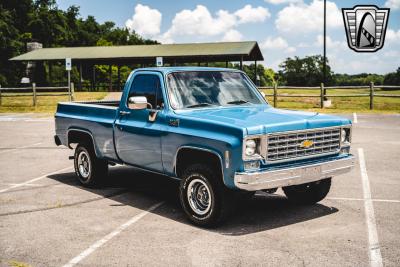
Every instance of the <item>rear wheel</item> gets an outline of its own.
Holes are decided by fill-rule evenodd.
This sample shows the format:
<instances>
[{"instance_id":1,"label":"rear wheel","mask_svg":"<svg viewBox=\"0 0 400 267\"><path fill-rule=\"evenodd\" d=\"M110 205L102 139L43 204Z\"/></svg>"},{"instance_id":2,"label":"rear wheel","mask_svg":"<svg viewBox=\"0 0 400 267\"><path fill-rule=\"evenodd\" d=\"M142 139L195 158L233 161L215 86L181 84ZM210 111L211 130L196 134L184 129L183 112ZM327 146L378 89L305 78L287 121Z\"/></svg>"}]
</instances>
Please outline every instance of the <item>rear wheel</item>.
<instances>
[{"instance_id":1,"label":"rear wheel","mask_svg":"<svg viewBox=\"0 0 400 267\"><path fill-rule=\"evenodd\" d=\"M331 184L331 178L327 178L319 181L303 184L290 186L282 188L285 194L292 203L296 204L309 205L314 204L320 201L326 197L329 192Z\"/></svg>"},{"instance_id":2,"label":"rear wheel","mask_svg":"<svg viewBox=\"0 0 400 267\"><path fill-rule=\"evenodd\" d=\"M108 164L106 160L100 159L96 157L92 144L79 144L75 150L74 161L75 172L77 176L79 181L82 185L90 187L97 186L101 185L104 181L107 176L108 172Z\"/></svg>"},{"instance_id":3,"label":"rear wheel","mask_svg":"<svg viewBox=\"0 0 400 267\"><path fill-rule=\"evenodd\" d=\"M188 167L183 173L180 188L180 198L181 204L188 218L195 224L201 226L214 226L226 219L230 212L232 205L232 193L223 185L222 178L215 175L215 172L206 165L200 164L195 164Z\"/></svg>"}]
</instances>

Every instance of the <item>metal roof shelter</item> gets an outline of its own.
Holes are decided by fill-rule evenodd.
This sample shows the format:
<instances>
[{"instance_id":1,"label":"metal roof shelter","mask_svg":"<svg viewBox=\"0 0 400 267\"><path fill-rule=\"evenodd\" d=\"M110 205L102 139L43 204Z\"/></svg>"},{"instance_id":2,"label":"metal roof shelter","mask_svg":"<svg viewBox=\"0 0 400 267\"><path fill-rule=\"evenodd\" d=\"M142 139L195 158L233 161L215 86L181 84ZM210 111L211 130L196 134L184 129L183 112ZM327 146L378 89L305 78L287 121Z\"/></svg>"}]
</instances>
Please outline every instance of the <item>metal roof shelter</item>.
<instances>
[{"instance_id":1,"label":"metal roof shelter","mask_svg":"<svg viewBox=\"0 0 400 267\"><path fill-rule=\"evenodd\" d=\"M182 63L205 63L207 66L209 62L226 62L227 67L229 61L239 61L242 70L242 61L254 61L256 65L258 60L265 60L256 41L246 41L242 42L225 42L203 43L171 44L146 45L112 46L78 47L42 48L11 58L10 61L46 61L50 63L56 61L61 61L71 57L73 64L79 65L80 75L82 72L82 63L94 65L99 64L110 65L110 74L111 72L111 65L140 64L143 66L150 65L154 65L156 61L156 57L163 57L164 64L175 65Z\"/></svg>"},{"instance_id":2,"label":"metal roof shelter","mask_svg":"<svg viewBox=\"0 0 400 267\"><path fill-rule=\"evenodd\" d=\"M247 42L230 42L208 43L172 44L148 45L110 46L80 47L44 48L32 51L10 59L13 61L42 61L63 60L66 58L71 58L77 60L88 61L99 64L110 63L155 63L155 57L160 56L164 58L164 62L171 63L179 63L202 62L247 61L263 60L264 59L256 41L249 41Z\"/></svg>"}]
</instances>

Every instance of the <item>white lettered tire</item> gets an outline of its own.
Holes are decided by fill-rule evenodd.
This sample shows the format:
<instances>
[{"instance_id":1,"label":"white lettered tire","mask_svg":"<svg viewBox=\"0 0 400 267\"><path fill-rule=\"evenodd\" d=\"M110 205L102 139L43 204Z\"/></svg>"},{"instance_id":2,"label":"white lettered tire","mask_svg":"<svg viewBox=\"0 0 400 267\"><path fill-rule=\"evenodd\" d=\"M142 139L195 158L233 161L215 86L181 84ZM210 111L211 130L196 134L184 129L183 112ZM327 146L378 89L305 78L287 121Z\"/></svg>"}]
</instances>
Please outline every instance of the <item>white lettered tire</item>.
<instances>
[{"instance_id":1,"label":"white lettered tire","mask_svg":"<svg viewBox=\"0 0 400 267\"><path fill-rule=\"evenodd\" d=\"M215 226L224 221L230 213L233 199L232 194L224 185L222 181L222 178L215 175L215 171L203 164L194 164L187 167L183 173L180 185L180 202L188 218L196 225L208 227Z\"/></svg>"}]
</instances>

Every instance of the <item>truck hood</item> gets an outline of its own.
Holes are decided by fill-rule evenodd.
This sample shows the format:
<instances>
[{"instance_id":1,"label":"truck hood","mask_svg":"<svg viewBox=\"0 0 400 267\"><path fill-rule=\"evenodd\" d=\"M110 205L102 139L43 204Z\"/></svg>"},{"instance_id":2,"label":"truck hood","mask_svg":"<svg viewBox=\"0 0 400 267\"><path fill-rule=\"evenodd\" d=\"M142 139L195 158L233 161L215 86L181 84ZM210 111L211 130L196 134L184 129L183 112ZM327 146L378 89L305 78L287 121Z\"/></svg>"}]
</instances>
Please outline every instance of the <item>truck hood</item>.
<instances>
[{"instance_id":1,"label":"truck hood","mask_svg":"<svg viewBox=\"0 0 400 267\"><path fill-rule=\"evenodd\" d=\"M264 105L258 105L254 106L230 107L212 108L191 110L179 111L177 113L185 117L190 117L202 120L213 121L222 123L222 124L245 128L248 135L259 134L263 134L276 132L298 130L346 125L351 123L351 121L341 117L321 114L313 112L293 111L289 110L277 109Z\"/></svg>"}]
</instances>

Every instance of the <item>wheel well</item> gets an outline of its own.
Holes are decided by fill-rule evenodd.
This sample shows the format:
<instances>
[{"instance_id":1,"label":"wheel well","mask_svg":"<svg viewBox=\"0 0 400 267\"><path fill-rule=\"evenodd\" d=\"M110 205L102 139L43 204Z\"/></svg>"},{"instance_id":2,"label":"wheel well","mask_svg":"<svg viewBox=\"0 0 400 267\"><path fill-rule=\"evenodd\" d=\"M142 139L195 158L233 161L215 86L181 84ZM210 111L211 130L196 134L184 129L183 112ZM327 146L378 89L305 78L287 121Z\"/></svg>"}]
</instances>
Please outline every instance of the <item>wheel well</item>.
<instances>
[{"instance_id":1,"label":"wheel well","mask_svg":"<svg viewBox=\"0 0 400 267\"><path fill-rule=\"evenodd\" d=\"M81 144L83 143L90 144L94 147L92 136L89 133L81 131L76 130L72 130L68 132L68 145L71 149L71 144Z\"/></svg>"},{"instance_id":2,"label":"wheel well","mask_svg":"<svg viewBox=\"0 0 400 267\"><path fill-rule=\"evenodd\" d=\"M193 148L183 148L178 151L178 153L176 157L175 170L177 177L181 177L186 167L192 164L200 163L205 164L209 166L215 170L217 175L222 175L222 163L220 157L216 153L209 151L202 150Z\"/></svg>"}]
</instances>

